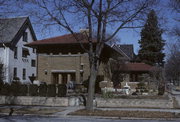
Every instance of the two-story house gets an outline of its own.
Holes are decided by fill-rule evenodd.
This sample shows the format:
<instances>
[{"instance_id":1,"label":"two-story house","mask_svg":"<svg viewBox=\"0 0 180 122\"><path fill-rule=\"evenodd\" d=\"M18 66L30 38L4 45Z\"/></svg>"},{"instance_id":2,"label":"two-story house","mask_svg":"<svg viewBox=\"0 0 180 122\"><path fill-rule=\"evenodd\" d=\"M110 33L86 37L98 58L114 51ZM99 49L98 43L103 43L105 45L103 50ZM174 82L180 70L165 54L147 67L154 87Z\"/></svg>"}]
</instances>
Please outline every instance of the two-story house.
<instances>
[{"instance_id":1,"label":"two-story house","mask_svg":"<svg viewBox=\"0 0 180 122\"><path fill-rule=\"evenodd\" d=\"M39 81L43 81L49 84L53 83L56 84L60 84L64 83L65 84L70 81L72 81L76 83L81 83L85 80L87 80L90 74L89 61L88 55L76 40L73 35L69 34L65 35L64 35L52 38L45 39L34 42L27 44L27 46L33 47L37 49L37 62L38 60L37 69L37 76ZM128 61L131 60L132 56L126 55L123 51L123 49L120 49L118 46L114 45L111 46L107 44L105 44L105 46L102 52L102 54L100 58L101 62L98 75L98 79L102 80L106 80L109 81L108 76L104 75L106 74L103 65L106 65L107 61L111 58L115 58L120 57L123 59ZM82 38L81 43L87 50L88 48L88 42L86 39ZM78 33L77 37L81 39L81 33ZM95 45L96 43L97 42L92 43Z\"/></svg>"},{"instance_id":2,"label":"two-story house","mask_svg":"<svg viewBox=\"0 0 180 122\"><path fill-rule=\"evenodd\" d=\"M25 44L33 42L37 40L30 21L28 17L19 17L15 18L10 18L0 19L0 61L3 65L4 81L9 83L14 79L18 79L23 83L31 82L30 81L29 77L32 76L36 76L36 50L32 48L23 46L25 45Z\"/></svg>"}]
</instances>

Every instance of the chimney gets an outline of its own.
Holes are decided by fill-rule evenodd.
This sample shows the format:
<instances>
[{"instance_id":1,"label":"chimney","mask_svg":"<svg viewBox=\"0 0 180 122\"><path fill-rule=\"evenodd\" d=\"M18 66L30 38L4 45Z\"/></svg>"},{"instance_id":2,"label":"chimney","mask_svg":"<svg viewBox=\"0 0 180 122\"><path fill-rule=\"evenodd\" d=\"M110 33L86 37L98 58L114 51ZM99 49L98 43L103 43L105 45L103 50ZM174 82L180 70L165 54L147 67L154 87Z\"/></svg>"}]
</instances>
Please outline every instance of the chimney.
<instances>
[{"instance_id":1,"label":"chimney","mask_svg":"<svg viewBox=\"0 0 180 122\"><path fill-rule=\"evenodd\" d=\"M85 34L83 35L88 35L89 37L89 29L87 28L85 29L80 29L80 33Z\"/></svg>"}]
</instances>

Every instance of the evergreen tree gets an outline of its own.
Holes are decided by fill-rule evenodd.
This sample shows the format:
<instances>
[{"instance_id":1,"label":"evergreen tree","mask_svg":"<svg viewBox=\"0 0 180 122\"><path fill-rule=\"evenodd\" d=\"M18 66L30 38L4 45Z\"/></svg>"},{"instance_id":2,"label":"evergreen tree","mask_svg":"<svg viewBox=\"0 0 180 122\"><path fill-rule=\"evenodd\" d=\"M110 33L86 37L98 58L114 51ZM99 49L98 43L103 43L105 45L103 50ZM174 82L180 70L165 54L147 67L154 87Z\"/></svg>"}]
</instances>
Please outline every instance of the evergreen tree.
<instances>
[{"instance_id":1,"label":"evergreen tree","mask_svg":"<svg viewBox=\"0 0 180 122\"><path fill-rule=\"evenodd\" d=\"M158 23L158 19L154 10L151 10L149 14L145 25L141 32L141 40L139 40L140 48L138 56L138 59L142 62L152 65L154 65L163 66L164 62L164 60L165 54L163 52L164 48L163 48L165 44L165 40L163 40L161 36L162 34L162 29L159 28Z\"/></svg>"}]
</instances>

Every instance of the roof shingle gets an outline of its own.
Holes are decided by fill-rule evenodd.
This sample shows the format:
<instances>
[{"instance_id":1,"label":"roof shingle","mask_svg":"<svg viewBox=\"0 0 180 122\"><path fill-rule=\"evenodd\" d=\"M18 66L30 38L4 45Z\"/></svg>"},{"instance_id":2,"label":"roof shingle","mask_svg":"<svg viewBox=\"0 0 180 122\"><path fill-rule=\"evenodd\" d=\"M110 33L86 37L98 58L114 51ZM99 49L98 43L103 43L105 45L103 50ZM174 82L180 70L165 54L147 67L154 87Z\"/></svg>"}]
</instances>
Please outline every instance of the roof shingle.
<instances>
[{"instance_id":1,"label":"roof shingle","mask_svg":"<svg viewBox=\"0 0 180 122\"><path fill-rule=\"evenodd\" d=\"M27 19L29 17L20 17L16 18L10 18L0 19L0 42L3 43L1 42L6 43L10 43L18 32L24 23Z\"/></svg>"},{"instance_id":2,"label":"roof shingle","mask_svg":"<svg viewBox=\"0 0 180 122\"><path fill-rule=\"evenodd\" d=\"M72 34L67 34L62 36L52 37L54 38L49 38L41 40L34 42L28 44L28 46L32 46L43 45L60 44L69 44L84 43L88 43L87 39L86 38L83 34L77 33L76 33L74 37ZM79 42L75 39L77 38L80 42ZM96 41L94 40L93 40L94 42Z\"/></svg>"},{"instance_id":3,"label":"roof shingle","mask_svg":"<svg viewBox=\"0 0 180 122\"><path fill-rule=\"evenodd\" d=\"M137 73L137 71L141 72L145 72L153 70L155 68L153 66L143 63L127 63L120 69L118 70L123 71L136 71Z\"/></svg>"}]
</instances>

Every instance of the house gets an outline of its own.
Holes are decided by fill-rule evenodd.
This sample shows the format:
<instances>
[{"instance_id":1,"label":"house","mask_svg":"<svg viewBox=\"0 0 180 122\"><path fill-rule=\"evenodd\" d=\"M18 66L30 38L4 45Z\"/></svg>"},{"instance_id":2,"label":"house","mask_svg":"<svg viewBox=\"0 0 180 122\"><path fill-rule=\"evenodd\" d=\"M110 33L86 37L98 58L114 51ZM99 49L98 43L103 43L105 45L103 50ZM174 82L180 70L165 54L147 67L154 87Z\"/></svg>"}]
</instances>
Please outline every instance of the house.
<instances>
[{"instance_id":1,"label":"house","mask_svg":"<svg viewBox=\"0 0 180 122\"><path fill-rule=\"evenodd\" d=\"M115 68L115 71L124 75L123 82L121 82L121 86L124 86L126 82L127 84L128 82L129 87L130 85L132 89L135 89L136 88L138 83L141 82L143 82L149 85L151 85L147 82L150 82L148 78L149 78L149 74L152 74L153 70L154 72L156 68L155 67L144 63L128 62L126 63L121 67L119 69Z\"/></svg>"},{"instance_id":2,"label":"house","mask_svg":"<svg viewBox=\"0 0 180 122\"><path fill-rule=\"evenodd\" d=\"M112 65L111 65L113 72L112 71L113 75L111 79L114 81L112 82L116 83L117 82L118 84L114 84L114 87L119 88L119 87L122 88L128 83L128 85L132 88L130 89L134 89L136 88L138 83L142 81L144 82L149 85L147 80L145 81L143 81L143 80L150 76L149 74L153 72L156 68L150 65L143 63L139 62L135 62L135 55L133 47L133 45L129 44L117 44L112 46L113 48L124 53L124 57L121 57L118 64L113 64L113 63L111 60ZM125 59L123 58L126 57ZM143 77L147 77L145 78Z\"/></svg>"},{"instance_id":3,"label":"house","mask_svg":"<svg viewBox=\"0 0 180 122\"><path fill-rule=\"evenodd\" d=\"M32 48L23 46L25 45L25 44L33 42L37 40L30 21L28 17L19 17L15 18L10 18L0 19L0 62L2 62L3 66L4 78L4 82L6 82L10 83L14 79L18 80L18 79L23 83L31 82L30 81L29 77L37 75L36 74L36 50Z\"/></svg>"},{"instance_id":4,"label":"house","mask_svg":"<svg viewBox=\"0 0 180 122\"><path fill-rule=\"evenodd\" d=\"M75 83L81 83L89 78L90 72L88 55L81 47L72 34L68 34L66 35L60 36L41 40L27 44L26 46L29 46L37 49L37 62L38 60L37 69L37 76L39 81L43 81L49 84L53 83L54 84L65 84L70 81L74 82ZM127 61L131 60L132 57L130 57L123 52L117 45L111 45L105 44L100 58L101 62L98 74L97 79L101 81L105 80L109 81L109 77L105 75L104 67L111 58L120 58ZM82 38L80 43L85 47L87 48L88 46L88 41L84 38L82 37L82 33L77 33L77 38ZM93 42L94 46L96 43L94 40Z\"/></svg>"}]
</instances>

